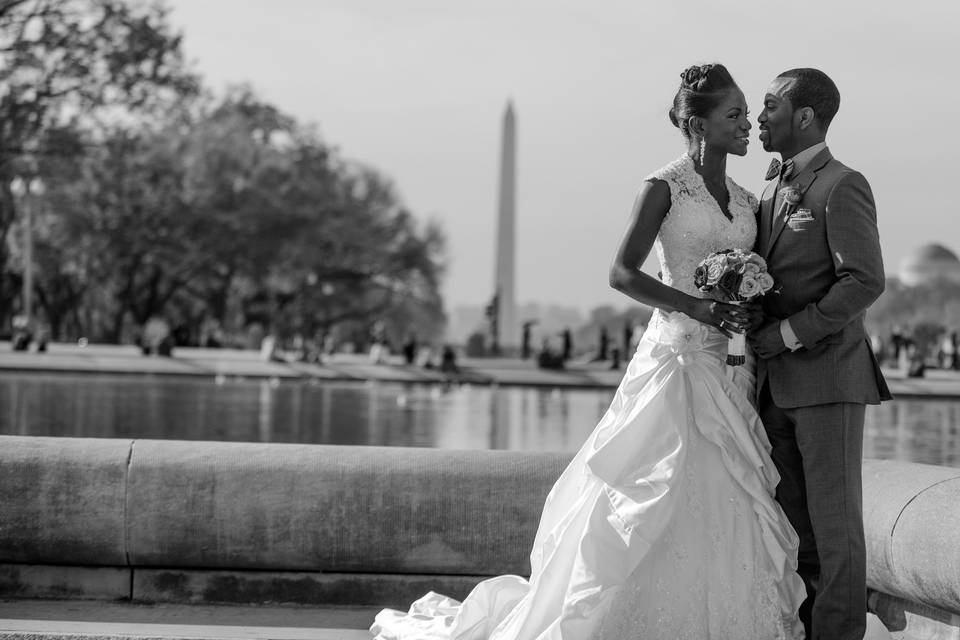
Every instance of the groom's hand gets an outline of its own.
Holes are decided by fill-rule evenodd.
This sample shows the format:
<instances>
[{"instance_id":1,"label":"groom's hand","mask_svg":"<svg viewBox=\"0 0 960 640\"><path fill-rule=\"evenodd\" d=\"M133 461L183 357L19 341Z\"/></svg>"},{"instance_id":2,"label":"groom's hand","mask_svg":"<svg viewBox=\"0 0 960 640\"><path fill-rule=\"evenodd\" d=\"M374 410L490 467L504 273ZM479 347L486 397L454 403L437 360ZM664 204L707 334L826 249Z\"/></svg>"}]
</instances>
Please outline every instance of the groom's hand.
<instances>
[{"instance_id":1,"label":"groom's hand","mask_svg":"<svg viewBox=\"0 0 960 640\"><path fill-rule=\"evenodd\" d=\"M779 321L773 321L765 324L755 331L747 335L747 339L757 356L763 359L769 359L787 350L780 331Z\"/></svg>"},{"instance_id":2,"label":"groom's hand","mask_svg":"<svg viewBox=\"0 0 960 640\"><path fill-rule=\"evenodd\" d=\"M764 314L762 306L759 302L746 302L739 306L745 313L745 319L741 324L742 331L748 335L758 330L764 322Z\"/></svg>"}]
</instances>

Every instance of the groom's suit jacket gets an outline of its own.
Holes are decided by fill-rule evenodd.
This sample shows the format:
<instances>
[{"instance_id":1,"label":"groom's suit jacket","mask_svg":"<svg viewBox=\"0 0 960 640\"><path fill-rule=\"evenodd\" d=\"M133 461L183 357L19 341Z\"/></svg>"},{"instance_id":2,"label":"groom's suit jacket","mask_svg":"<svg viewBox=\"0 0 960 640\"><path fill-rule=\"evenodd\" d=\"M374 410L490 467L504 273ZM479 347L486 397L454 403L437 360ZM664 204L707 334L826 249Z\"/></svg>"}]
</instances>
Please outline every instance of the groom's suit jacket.
<instances>
[{"instance_id":1,"label":"groom's suit jacket","mask_svg":"<svg viewBox=\"0 0 960 640\"><path fill-rule=\"evenodd\" d=\"M769 182L762 196L758 216L757 252L765 257L779 292L770 292L761 299L767 318L786 319L803 346L758 363L758 388L767 380L775 404L783 409L840 402L874 404L891 397L868 340L864 325L865 310L884 290L885 282L873 195L865 177L834 159L827 148L822 151L800 172L783 183L782 188L795 187L803 194L789 221L778 215L778 181Z\"/></svg>"}]
</instances>

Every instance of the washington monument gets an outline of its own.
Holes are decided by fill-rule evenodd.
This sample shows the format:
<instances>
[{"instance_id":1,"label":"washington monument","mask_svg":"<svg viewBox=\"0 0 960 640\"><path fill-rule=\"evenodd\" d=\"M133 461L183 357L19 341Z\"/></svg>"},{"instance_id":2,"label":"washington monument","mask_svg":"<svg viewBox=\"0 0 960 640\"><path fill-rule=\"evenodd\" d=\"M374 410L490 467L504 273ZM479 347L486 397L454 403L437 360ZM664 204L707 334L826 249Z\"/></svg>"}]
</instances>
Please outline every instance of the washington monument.
<instances>
[{"instance_id":1,"label":"washington monument","mask_svg":"<svg viewBox=\"0 0 960 640\"><path fill-rule=\"evenodd\" d=\"M515 118L512 101L508 101L503 120L500 170L495 275L494 285L498 303L497 322L499 345L508 349L519 344L516 317L515 282L515 210L516 154L515 144L516 130Z\"/></svg>"}]
</instances>

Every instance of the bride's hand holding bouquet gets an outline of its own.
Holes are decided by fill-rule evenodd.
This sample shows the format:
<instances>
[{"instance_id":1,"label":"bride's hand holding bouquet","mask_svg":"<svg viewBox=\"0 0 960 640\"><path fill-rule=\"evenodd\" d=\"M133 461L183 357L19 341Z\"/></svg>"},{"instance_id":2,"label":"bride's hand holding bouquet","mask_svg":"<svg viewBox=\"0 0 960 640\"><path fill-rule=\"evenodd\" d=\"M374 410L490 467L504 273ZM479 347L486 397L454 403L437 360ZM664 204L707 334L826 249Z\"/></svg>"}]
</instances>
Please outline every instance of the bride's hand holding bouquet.
<instances>
[{"instance_id":1,"label":"bride's hand holding bouquet","mask_svg":"<svg viewBox=\"0 0 960 640\"><path fill-rule=\"evenodd\" d=\"M751 303L772 289L774 285L773 278L768 274L765 260L755 252L736 249L713 252L699 264L694 275L694 284L713 301L739 306ZM745 342L744 333L758 316L754 309L742 309L743 313L734 315L735 319L732 323L722 318L717 326L729 337L727 364L738 365L745 363Z\"/></svg>"}]
</instances>

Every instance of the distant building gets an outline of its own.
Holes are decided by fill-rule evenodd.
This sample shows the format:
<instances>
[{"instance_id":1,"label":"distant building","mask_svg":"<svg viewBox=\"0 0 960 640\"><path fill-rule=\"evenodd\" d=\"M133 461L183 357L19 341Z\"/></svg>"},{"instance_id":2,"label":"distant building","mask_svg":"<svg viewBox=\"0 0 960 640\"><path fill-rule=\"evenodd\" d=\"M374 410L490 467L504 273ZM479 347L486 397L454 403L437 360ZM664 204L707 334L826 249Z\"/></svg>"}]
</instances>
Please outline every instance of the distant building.
<instances>
[{"instance_id":1,"label":"distant building","mask_svg":"<svg viewBox=\"0 0 960 640\"><path fill-rule=\"evenodd\" d=\"M939 244L931 243L921 247L901 261L898 276L901 283L905 286L914 286L939 282L947 282L960 285L960 258L950 250Z\"/></svg>"}]
</instances>

